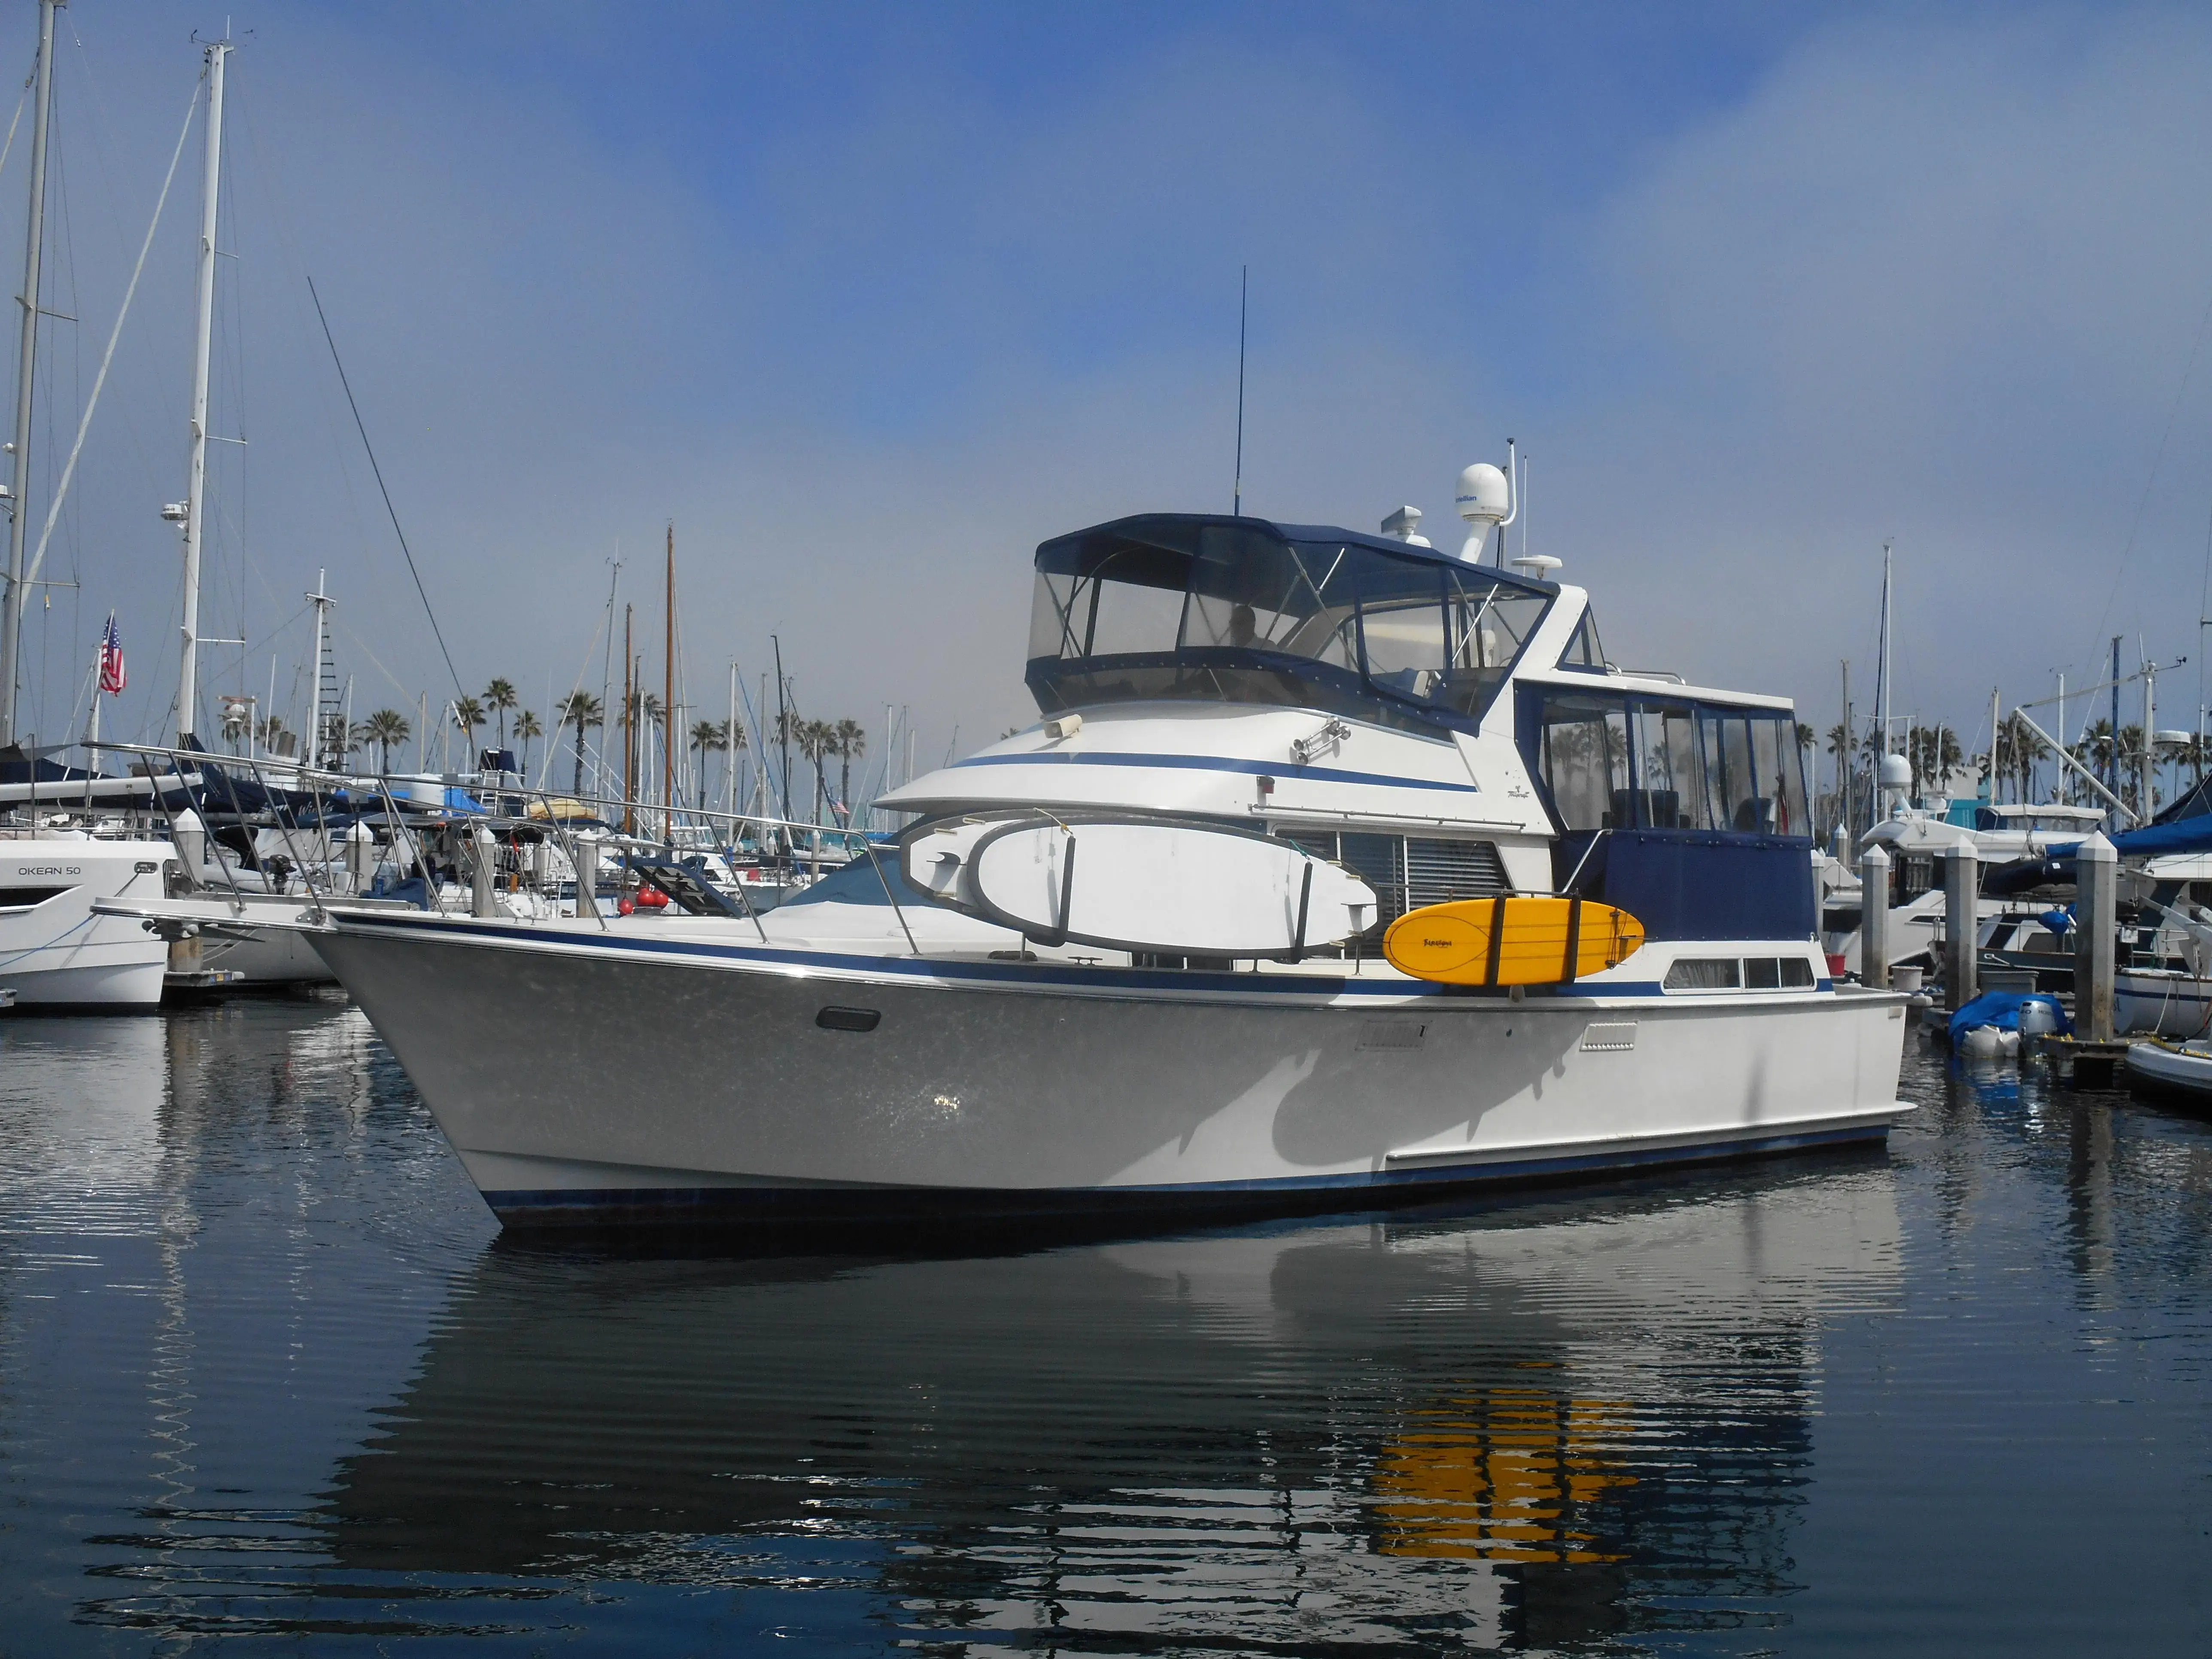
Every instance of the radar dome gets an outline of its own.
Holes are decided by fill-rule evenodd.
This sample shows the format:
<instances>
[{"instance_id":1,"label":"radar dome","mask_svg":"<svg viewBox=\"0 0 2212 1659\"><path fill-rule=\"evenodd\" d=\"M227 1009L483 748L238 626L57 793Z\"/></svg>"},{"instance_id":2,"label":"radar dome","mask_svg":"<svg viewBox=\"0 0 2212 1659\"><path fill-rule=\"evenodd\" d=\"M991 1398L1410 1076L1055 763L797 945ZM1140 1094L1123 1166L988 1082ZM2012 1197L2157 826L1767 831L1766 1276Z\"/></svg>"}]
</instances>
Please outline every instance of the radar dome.
<instances>
[{"instance_id":1,"label":"radar dome","mask_svg":"<svg viewBox=\"0 0 2212 1659\"><path fill-rule=\"evenodd\" d=\"M1913 779L1911 762L1903 755L1890 753L1883 756L1879 763L1878 782L1880 787L1886 789L1910 789Z\"/></svg>"},{"instance_id":2,"label":"radar dome","mask_svg":"<svg viewBox=\"0 0 2212 1659\"><path fill-rule=\"evenodd\" d=\"M1510 509L1509 485L1504 471L1492 464L1480 463L1466 467L1461 474L1456 492L1456 506L1459 515L1480 532L1507 518Z\"/></svg>"}]
</instances>

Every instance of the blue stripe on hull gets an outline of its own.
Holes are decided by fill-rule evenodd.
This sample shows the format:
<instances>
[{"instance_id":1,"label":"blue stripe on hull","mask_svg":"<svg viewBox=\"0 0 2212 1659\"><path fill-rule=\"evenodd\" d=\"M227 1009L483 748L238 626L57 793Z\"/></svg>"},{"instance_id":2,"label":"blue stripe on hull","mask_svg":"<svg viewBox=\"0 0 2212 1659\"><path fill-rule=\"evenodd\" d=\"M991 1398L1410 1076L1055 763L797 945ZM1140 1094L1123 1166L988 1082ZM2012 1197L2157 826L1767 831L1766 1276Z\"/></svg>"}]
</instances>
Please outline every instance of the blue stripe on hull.
<instances>
[{"instance_id":1,"label":"blue stripe on hull","mask_svg":"<svg viewBox=\"0 0 2212 1659\"><path fill-rule=\"evenodd\" d=\"M1509 991L1401 979L1363 981L1355 975L1274 975L1206 969L1145 969L1067 965L1054 962L1018 965L936 957L905 957L880 954L690 940L413 915L397 919L352 913L343 919L346 931L377 937L423 933L465 939L513 941L595 952L715 959L748 967L814 967L891 982L927 981L1054 991L1143 990L1155 993L1230 992L1243 999L1305 999L1318 1005L1348 997L1393 1003L1427 998L1504 1005ZM1594 976L1566 983L1522 988L1525 997L1585 1000L1668 998L1662 981L1613 980ZM1727 995L1745 1006L1837 991L1834 980L1823 975L1810 987L1770 990L1738 990ZM1719 951L1735 949L1760 955L1782 947L1775 941L1699 942ZM1722 1000L1711 993L1672 1000L1705 1005Z\"/></svg>"},{"instance_id":2,"label":"blue stripe on hull","mask_svg":"<svg viewBox=\"0 0 2212 1659\"><path fill-rule=\"evenodd\" d=\"M492 1191L482 1194L504 1225L511 1229L628 1227L640 1225L799 1228L829 1223L862 1224L929 1221L959 1224L1105 1218L1194 1219L1374 1209L1424 1200L1456 1188L1564 1182L1609 1172L1782 1154L1885 1140L1890 1126L1887 1120L1847 1128L1766 1135L1679 1146L1340 1175L1149 1187L1032 1189L816 1186Z\"/></svg>"}]
</instances>

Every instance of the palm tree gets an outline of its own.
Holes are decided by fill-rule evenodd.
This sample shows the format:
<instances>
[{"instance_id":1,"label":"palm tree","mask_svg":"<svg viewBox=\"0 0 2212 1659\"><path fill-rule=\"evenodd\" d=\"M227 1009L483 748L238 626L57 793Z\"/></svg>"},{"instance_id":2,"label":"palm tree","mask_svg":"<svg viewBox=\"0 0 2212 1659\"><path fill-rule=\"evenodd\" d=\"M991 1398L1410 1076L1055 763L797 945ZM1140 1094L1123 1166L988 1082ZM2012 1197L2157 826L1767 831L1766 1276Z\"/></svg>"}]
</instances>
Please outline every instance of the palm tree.
<instances>
[{"instance_id":1,"label":"palm tree","mask_svg":"<svg viewBox=\"0 0 2212 1659\"><path fill-rule=\"evenodd\" d=\"M808 723L800 718L795 708L787 706L778 709L774 731L776 744L783 752L783 775L779 784L783 799L779 810L787 818L791 811L788 798L788 750L794 745L805 751L805 735Z\"/></svg>"},{"instance_id":2,"label":"palm tree","mask_svg":"<svg viewBox=\"0 0 2212 1659\"><path fill-rule=\"evenodd\" d=\"M2118 738L2118 751L2122 769L2123 795L2142 817L2149 815L2143 799L2148 793L2148 757L2142 726L2130 725L2121 728ZM2135 775L2135 784L2131 789L2124 786L2127 769L2131 766Z\"/></svg>"},{"instance_id":3,"label":"palm tree","mask_svg":"<svg viewBox=\"0 0 2212 1659\"><path fill-rule=\"evenodd\" d=\"M571 793L581 796L581 777L585 758L585 728L604 725L604 714L600 698L577 690L556 705L557 726L573 725L575 728L574 751L574 770Z\"/></svg>"},{"instance_id":4,"label":"palm tree","mask_svg":"<svg viewBox=\"0 0 2212 1659\"><path fill-rule=\"evenodd\" d=\"M532 741L544 734L542 726L532 711L524 709L517 715L514 725L514 735L523 746L521 771L526 779L529 770L529 748Z\"/></svg>"},{"instance_id":5,"label":"palm tree","mask_svg":"<svg viewBox=\"0 0 2212 1659\"><path fill-rule=\"evenodd\" d=\"M702 720L695 723L690 733L690 747L698 757L697 779L699 811L705 811L707 799L707 770L705 757L708 753L728 748L727 721L715 722Z\"/></svg>"},{"instance_id":6,"label":"palm tree","mask_svg":"<svg viewBox=\"0 0 2212 1659\"><path fill-rule=\"evenodd\" d=\"M2184 744L2175 751L2174 761L2177 769L2176 789L2177 796L2181 793L2178 773L2179 768L2185 766L2191 769L2193 776L2191 789L2203 786L2207 748L2206 741L2200 733L2191 732Z\"/></svg>"},{"instance_id":7,"label":"palm tree","mask_svg":"<svg viewBox=\"0 0 2212 1659\"><path fill-rule=\"evenodd\" d=\"M2051 755L2051 747L2021 712L2016 711L2000 724L1996 746L1997 775L2010 775L2015 782L2018 799L2025 804L2033 794L2034 769L2039 763Z\"/></svg>"},{"instance_id":8,"label":"palm tree","mask_svg":"<svg viewBox=\"0 0 2212 1659\"><path fill-rule=\"evenodd\" d=\"M498 747L506 749L506 714L518 705L519 696L514 685L503 678L495 678L487 687L482 699L483 706L498 718Z\"/></svg>"},{"instance_id":9,"label":"palm tree","mask_svg":"<svg viewBox=\"0 0 2212 1659\"><path fill-rule=\"evenodd\" d=\"M1850 770L1855 748L1850 727L1842 721L1830 728L1826 737L1826 751L1834 763L1836 770L1838 811L1841 814L1847 774Z\"/></svg>"},{"instance_id":10,"label":"palm tree","mask_svg":"<svg viewBox=\"0 0 2212 1659\"><path fill-rule=\"evenodd\" d=\"M847 826L850 827L853 818L848 775L852 762L865 756L866 744L866 731L860 723L850 719L838 720L835 728L836 752L841 759L840 800L842 805Z\"/></svg>"},{"instance_id":11,"label":"palm tree","mask_svg":"<svg viewBox=\"0 0 2212 1659\"><path fill-rule=\"evenodd\" d=\"M464 696L450 705L454 723L463 732L470 749L474 749L474 731L484 723L485 716L482 705L477 698Z\"/></svg>"},{"instance_id":12,"label":"palm tree","mask_svg":"<svg viewBox=\"0 0 2212 1659\"><path fill-rule=\"evenodd\" d=\"M815 805L815 821L819 823L821 805L827 794L823 759L836 746L836 727L827 721L802 721L796 728L795 738L803 755L813 768L816 779Z\"/></svg>"},{"instance_id":13,"label":"palm tree","mask_svg":"<svg viewBox=\"0 0 2212 1659\"><path fill-rule=\"evenodd\" d=\"M1941 724L1932 726L1911 726L1908 731L1906 754L1912 769L1913 791L1917 799L1925 793L1929 786L1943 785L1965 758L1955 732Z\"/></svg>"},{"instance_id":14,"label":"palm tree","mask_svg":"<svg viewBox=\"0 0 2212 1659\"><path fill-rule=\"evenodd\" d=\"M389 708L381 708L371 714L359 729L363 741L378 744L381 752L381 770L388 774L392 769L391 751L393 745L405 743L411 734L411 726L403 713Z\"/></svg>"}]
</instances>

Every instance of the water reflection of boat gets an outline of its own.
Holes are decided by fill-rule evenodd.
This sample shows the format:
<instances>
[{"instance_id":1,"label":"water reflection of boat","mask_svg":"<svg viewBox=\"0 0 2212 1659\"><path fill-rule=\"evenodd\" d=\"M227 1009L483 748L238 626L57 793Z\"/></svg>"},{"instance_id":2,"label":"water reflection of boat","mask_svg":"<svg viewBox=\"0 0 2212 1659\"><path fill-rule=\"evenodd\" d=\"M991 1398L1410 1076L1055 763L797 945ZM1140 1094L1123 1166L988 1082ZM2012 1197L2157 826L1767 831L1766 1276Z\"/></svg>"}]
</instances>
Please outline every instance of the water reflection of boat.
<instances>
[{"instance_id":1,"label":"water reflection of boat","mask_svg":"<svg viewBox=\"0 0 2212 1659\"><path fill-rule=\"evenodd\" d=\"M0 1022L0 1205L12 1230L32 1231L39 1224L35 1212L57 1194L56 1171L69 1172L65 1205L71 1231L100 1231L155 1183L161 1164L165 1031L160 1021L66 1018Z\"/></svg>"},{"instance_id":2,"label":"water reflection of boat","mask_svg":"<svg viewBox=\"0 0 2212 1659\"><path fill-rule=\"evenodd\" d=\"M393 1597L435 1596L420 1614L442 1622L512 1593L516 1577L857 1592L903 1637L978 1641L1042 1627L1305 1644L1454 1638L1570 1644L1698 1616L1698 1595L1769 1595L1785 1589L1823 1317L1887 1305L1899 1282L1899 1227L1888 1167L1874 1162L1825 1177L1739 1178L1716 1197L1552 1206L1501 1218L1420 1218L927 1262L602 1261L496 1247L462 1285L383 1434L340 1468L321 1521L340 1577L374 1584L382 1616L406 1616Z\"/></svg>"}]
</instances>

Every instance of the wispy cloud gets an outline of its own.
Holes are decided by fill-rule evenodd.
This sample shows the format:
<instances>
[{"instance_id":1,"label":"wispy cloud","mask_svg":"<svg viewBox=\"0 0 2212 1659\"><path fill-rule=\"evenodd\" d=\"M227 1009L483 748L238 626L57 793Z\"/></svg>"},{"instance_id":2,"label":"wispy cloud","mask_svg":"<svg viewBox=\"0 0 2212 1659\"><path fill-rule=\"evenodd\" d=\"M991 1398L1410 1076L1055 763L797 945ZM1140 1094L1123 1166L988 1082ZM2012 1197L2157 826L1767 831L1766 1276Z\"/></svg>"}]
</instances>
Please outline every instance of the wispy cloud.
<instances>
[{"instance_id":1,"label":"wispy cloud","mask_svg":"<svg viewBox=\"0 0 2212 1659\"><path fill-rule=\"evenodd\" d=\"M443 678L349 430L301 280L313 271L465 678L567 682L583 662L618 538L644 605L663 520L677 520L696 696L778 631L813 713L859 714L906 702L967 741L1018 720L1027 549L1047 534L1131 509L1225 506L1230 480L1237 266L1255 271L1247 505L1286 519L1370 525L1403 500L1446 519L1455 469L1517 435L1535 455L1531 533L1595 587L1616 654L1828 704L1835 658L1865 651L1880 540L1894 533L1906 558L1911 694L1954 717L2139 628L2156 656L2194 649L2212 364L2185 402L2126 568L2118 560L2212 283L2212 32L2188 10L1852 10L1792 20L1717 8L1659 29L1604 9L1505 20L1448 9L1220 8L1043 22L1019 10L629 12L614 35L600 9L272 10L239 59L221 414L254 441L222 460L226 520L211 626L260 638L330 564L349 631L411 686ZM173 218L94 446L68 554L87 580L83 641L118 594L139 641L173 628L174 541L153 509L181 491L183 371L190 285L189 207ZM99 319L122 278L103 242L134 236L195 59L179 10L147 4L76 17L102 77L118 231L76 216L82 314ZM39 690L65 710L72 665L56 649ZM94 112L80 98L64 126L80 157ZM72 159L72 200L94 200L94 174ZM167 689L141 673L149 720Z\"/></svg>"}]
</instances>

